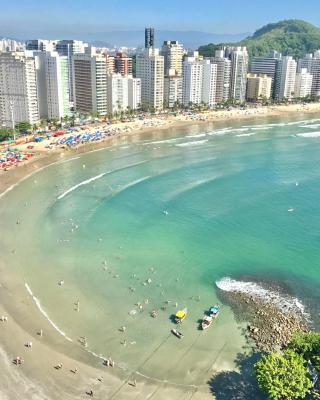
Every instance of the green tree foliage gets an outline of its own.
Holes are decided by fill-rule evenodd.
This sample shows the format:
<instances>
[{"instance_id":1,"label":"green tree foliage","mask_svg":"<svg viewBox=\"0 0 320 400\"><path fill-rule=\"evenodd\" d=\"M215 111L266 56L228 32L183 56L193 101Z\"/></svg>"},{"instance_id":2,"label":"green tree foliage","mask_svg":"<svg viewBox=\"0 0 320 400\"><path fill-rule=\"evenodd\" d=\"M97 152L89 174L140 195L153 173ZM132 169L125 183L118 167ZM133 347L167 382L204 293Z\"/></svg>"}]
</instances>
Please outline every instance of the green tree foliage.
<instances>
[{"instance_id":1,"label":"green tree foliage","mask_svg":"<svg viewBox=\"0 0 320 400\"><path fill-rule=\"evenodd\" d=\"M290 400L298 398L304 398L312 387L312 383L307 369L305 365L305 361L302 355L296 353L292 350L288 349L281 353L274 352L264 356L255 364L256 375L259 386L268 396L270 400Z\"/></svg>"},{"instance_id":2,"label":"green tree foliage","mask_svg":"<svg viewBox=\"0 0 320 400\"><path fill-rule=\"evenodd\" d=\"M0 141L5 141L5 140L13 138L13 133L12 129L8 128L0 128Z\"/></svg>"},{"instance_id":3,"label":"green tree foliage","mask_svg":"<svg viewBox=\"0 0 320 400\"><path fill-rule=\"evenodd\" d=\"M288 343L288 348L303 356L306 361L311 361L311 362L318 372L320 372L320 334L316 332L296 332L293 336L289 344Z\"/></svg>"},{"instance_id":4,"label":"green tree foliage","mask_svg":"<svg viewBox=\"0 0 320 400\"><path fill-rule=\"evenodd\" d=\"M20 122L15 125L15 129L21 133L23 133L31 129L32 127L32 125L27 121L24 121Z\"/></svg>"},{"instance_id":5,"label":"green tree foliage","mask_svg":"<svg viewBox=\"0 0 320 400\"><path fill-rule=\"evenodd\" d=\"M256 31L253 35L237 43L221 44L217 45L213 44L199 47L199 53L207 57L214 56L214 51L222 46L220 45L230 45L247 46L248 51L250 58L260 56L265 56L273 50L276 50L285 55L291 55L296 58L300 58L305 56L305 54L313 52L316 50L320 49L320 29L307 22L300 20L285 20L277 23L269 24Z\"/></svg>"}]
</instances>

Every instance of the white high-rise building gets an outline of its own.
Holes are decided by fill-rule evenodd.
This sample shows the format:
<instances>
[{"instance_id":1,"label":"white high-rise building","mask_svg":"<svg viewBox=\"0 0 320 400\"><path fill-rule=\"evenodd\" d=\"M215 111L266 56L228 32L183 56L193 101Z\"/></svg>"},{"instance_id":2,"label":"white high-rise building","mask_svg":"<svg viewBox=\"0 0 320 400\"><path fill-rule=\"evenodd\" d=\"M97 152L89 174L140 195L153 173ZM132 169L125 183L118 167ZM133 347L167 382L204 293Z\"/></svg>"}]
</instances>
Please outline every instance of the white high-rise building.
<instances>
[{"instance_id":1,"label":"white high-rise building","mask_svg":"<svg viewBox=\"0 0 320 400\"><path fill-rule=\"evenodd\" d=\"M308 73L308 72L307 68L302 68L296 75L295 85L294 96L298 98L303 98L311 95L313 78L312 74Z\"/></svg>"},{"instance_id":2,"label":"white high-rise building","mask_svg":"<svg viewBox=\"0 0 320 400\"><path fill-rule=\"evenodd\" d=\"M108 92L108 113L112 114L113 113L124 111L125 112L130 109L134 110L138 108L141 101L140 79L129 76L124 76L120 73L118 74L108 75L107 79L108 85L107 94Z\"/></svg>"},{"instance_id":3,"label":"white high-rise building","mask_svg":"<svg viewBox=\"0 0 320 400\"><path fill-rule=\"evenodd\" d=\"M70 110L69 105L69 91L68 60L66 56L61 56L56 52L34 52L37 69L37 78L40 118L58 119L59 120L68 115Z\"/></svg>"},{"instance_id":4,"label":"white high-rise building","mask_svg":"<svg viewBox=\"0 0 320 400\"><path fill-rule=\"evenodd\" d=\"M211 63L209 59L202 60L195 52L195 55L191 57L186 57L183 63L183 105L188 106L194 104L199 104L204 103L210 106L216 105L217 79L217 64Z\"/></svg>"},{"instance_id":5,"label":"white high-rise building","mask_svg":"<svg viewBox=\"0 0 320 400\"><path fill-rule=\"evenodd\" d=\"M140 108L141 106L141 80L138 78L134 78L131 76L127 76L128 82L128 108L132 110L136 110Z\"/></svg>"},{"instance_id":6,"label":"white high-rise building","mask_svg":"<svg viewBox=\"0 0 320 400\"><path fill-rule=\"evenodd\" d=\"M210 62L210 60L204 60L199 62L201 62L203 66L202 85L202 90L201 101L206 104L210 107L214 106L216 104L217 80L217 65Z\"/></svg>"},{"instance_id":7,"label":"white high-rise building","mask_svg":"<svg viewBox=\"0 0 320 400\"><path fill-rule=\"evenodd\" d=\"M173 70L169 70L169 74L164 78L164 101L166 106L170 108L172 108L182 103L182 77L176 74L176 69L171 69Z\"/></svg>"},{"instance_id":8,"label":"white high-rise building","mask_svg":"<svg viewBox=\"0 0 320 400\"><path fill-rule=\"evenodd\" d=\"M112 74L107 77L107 81L108 85L107 90L108 101L107 99L108 111L110 114L123 111L127 111L128 105L128 79L120 74Z\"/></svg>"},{"instance_id":9,"label":"white high-rise building","mask_svg":"<svg viewBox=\"0 0 320 400\"><path fill-rule=\"evenodd\" d=\"M240 102L244 102L246 97L246 89L248 66L248 55L246 47L231 47L226 49L226 55L231 61L231 69L230 92L230 98L236 101Z\"/></svg>"},{"instance_id":10,"label":"white high-rise building","mask_svg":"<svg viewBox=\"0 0 320 400\"><path fill-rule=\"evenodd\" d=\"M56 50L56 46L58 42L57 40L56 40L35 39L31 40L27 40L26 43L26 50L37 51L44 51L51 52Z\"/></svg>"},{"instance_id":11,"label":"white high-rise building","mask_svg":"<svg viewBox=\"0 0 320 400\"><path fill-rule=\"evenodd\" d=\"M278 99L284 99L282 98L291 99L294 95L295 87L295 83L297 64L295 60L290 56L285 56L278 62L276 74L275 89L275 98Z\"/></svg>"},{"instance_id":12,"label":"white high-rise building","mask_svg":"<svg viewBox=\"0 0 320 400\"><path fill-rule=\"evenodd\" d=\"M24 51L25 49L25 45L22 43L12 39L8 39L2 38L4 39L0 39L0 52L9 52Z\"/></svg>"},{"instance_id":13,"label":"white high-rise building","mask_svg":"<svg viewBox=\"0 0 320 400\"><path fill-rule=\"evenodd\" d=\"M225 57L223 50L217 50L215 53L215 57L210 58L211 63L215 64L217 67L217 71L216 94L216 102L219 103L225 102L229 99L230 91L231 66L231 61Z\"/></svg>"},{"instance_id":14,"label":"white high-rise building","mask_svg":"<svg viewBox=\"0 0 320 400\"><path fill-rule=\"evenodd\" d=\"M167 76L169 75L169 69L172 75L172 70L174 70L177 76L182 76L182 66L184 51L183 45L176 41L164 41L161 51L161 55L164 57L164 75Z\"/></svg>"},{"instance_id":15,"label":"white high-rise building","mask_svg":"<svg viewBox=\"0 0 320 400\"><path fill-rule=\"evenodd\" d=\"M100 115L105 115L108 113L107 104L107 77L105 56L102 54L97 54L93 48L90 55L88 51L86 54L74 54L73 57L72 71L74 94L74 105L76 110L82 112L92 112L97 113Z\"/></svg>"},{"instance_id":16,"label":"white high-rise building","mask_svg":"<svg viewBox=\"0 0 320 400\"><path fill-rule=\"evenodd\" d=\"M183 104L188 107L188 106L196 104L200 104L202 100L202 93L203 71L203 65L197 56L191 56L185 58L183 62L183 79L182 100Z\"/></svg>"},{"instance_id":17,"label":"white high-rise building","mask_svg":"<svg viewBox=\"0 0 320 400\"><path fill-rule=\"evenodd\" d=\"M32 124L38 123L40 119L39 115L36 70L35 59L31 52L15 52L11 53L0 53L0 125L4 125L11 128L15 123L26 121Z\"/></svg>"},{"instance_id":18,"label":"white high-rise building","mask_svg":"<svg viewBox=\"0 0 320 400\"><path fill-rule=\"evenodd\" d=\"M74 95L73 80L73 76L72 59L75 54L83 54L86 52L91 53L90 47L87 43L77 40L58 40L55 46L56 51L62 56L66 56L68 58L69 78L69 99L70 103L74 103L73 93Z\"/></svg>"},{"instance_id":19,"label":"white high-rise building","mask_svg":"<svg viewBox=\"0 0 320 400\"><path fill-rule=\"evenodd\" d=\"M298 72L301 72L302 67L303 68L307 68L307 72L311 74L313 77L312 87L311 91L311 95L316 96L320 96L320 49L313 54L307 54L305 58L299 60L298 65Z\"/></svg>"},{"instance_id":20,"label":"white high-rise building","mask_svg":"<svg viewBox=\"0 0 320 400\"><path fill-rule=\"evenodd\" d=\"M151 47L145 49L143 53L138 55L136 59L136 77L141 79L141 100L142 106L159 110L163 110L164 88L164 57L159 54L159 50Z\"/></svg>"}]
</instances>

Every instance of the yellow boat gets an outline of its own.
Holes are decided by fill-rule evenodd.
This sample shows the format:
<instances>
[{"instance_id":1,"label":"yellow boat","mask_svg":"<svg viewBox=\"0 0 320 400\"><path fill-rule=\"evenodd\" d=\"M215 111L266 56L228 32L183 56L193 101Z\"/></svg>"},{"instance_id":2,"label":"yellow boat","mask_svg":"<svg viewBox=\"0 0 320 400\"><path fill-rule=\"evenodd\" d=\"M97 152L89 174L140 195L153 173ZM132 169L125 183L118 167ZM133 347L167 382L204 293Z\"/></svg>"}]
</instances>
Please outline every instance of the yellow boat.
<instances>
[{"instance_id":1,"label":"yellow boat","mask_svg":"<svg viewBox=\"0 0 320 400\"><path fill-rule=\"evenodd\" d=\"M187 314L187 310L185 307L185 309L177 311L177 313L175 315L175 321L177 324L180 323L186 318Z\"/></svg>"}]
</instances>

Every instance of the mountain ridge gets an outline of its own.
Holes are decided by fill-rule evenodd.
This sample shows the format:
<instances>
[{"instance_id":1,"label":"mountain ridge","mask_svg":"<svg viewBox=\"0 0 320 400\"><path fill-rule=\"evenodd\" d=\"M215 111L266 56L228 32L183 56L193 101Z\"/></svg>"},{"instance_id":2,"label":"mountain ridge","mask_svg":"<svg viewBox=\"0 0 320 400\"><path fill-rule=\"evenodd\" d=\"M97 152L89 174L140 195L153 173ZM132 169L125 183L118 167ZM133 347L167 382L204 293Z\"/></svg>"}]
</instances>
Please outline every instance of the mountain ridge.
<instances>
[{"instance_id":1,"label":"mountain ridge","mask_svg":"<svg viewBox=\"0 0 320 400\"><path fill-rule=\"evenodd\" d=\"M222 46L230 45L243 46L247 47L250 58L260 56L265 56L273 50L278 51L285 55L291 55L295 58L300 58L305 56L305 54L314 52L316 50L320 49L320 28L306 21L294 19L295 20L285 20L268 24L255 31L252 35L244 39L232 43L224 42L217 45L212 43L198 47L202 55L209 57L214 55L214 51Z\"/></svg>"}]
</instances>

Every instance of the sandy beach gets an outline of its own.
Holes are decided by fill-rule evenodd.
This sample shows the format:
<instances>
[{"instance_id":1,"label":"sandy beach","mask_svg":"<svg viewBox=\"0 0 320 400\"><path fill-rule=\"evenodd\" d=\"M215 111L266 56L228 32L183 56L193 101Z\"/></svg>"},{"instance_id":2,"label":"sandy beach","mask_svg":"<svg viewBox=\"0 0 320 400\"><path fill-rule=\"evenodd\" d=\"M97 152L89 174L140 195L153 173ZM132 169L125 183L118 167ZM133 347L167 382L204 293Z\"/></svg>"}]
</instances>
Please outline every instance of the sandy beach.
<instances>
[{"instance_id":1,"label":"sandy beach","mask_svg":"<svg viewBox=\"0 0 320 400\"><path fill-rule=\"evenodd\" d=\"M80 353L78 344L69 342L54 329L39 311L34 300L26 289L23 277L8 275L6 268L0 261L0 316L6 316L8 321L0 321L1 338L0 343L0 398L6 400L24 399L29 400L82 399L91 398L89 391L93 390L93 398L98 399L175 400L204 400L213 398L209 385L199 386L176 385L169 382L146 379L138 375L133 371L120 371L116 364L114 370L103 365L103 360L90 354L84 349ZM320 115L320 102L310 104L251 108L245 110L233 109L229 111L213 111L197 114L162 117L156 116L144 121L125 122L114 125L117 133L101 141L82 144L74 148L63 146L54 146L50 149L46 147L52 140L48 140L38 143L32 143L34 156L7 171L0 170L0 200L5 202L5 193L23 178L53 163L70 158L82 153L135 140L135 134L140 133L147 134L159 129L178 128L188 125L242 120L276 116L296 116L300 114L309 114ZM12 362L18 356L24 359L23 365L16 365ZM15 146L22 151L27 151L28 143ZM25 346L28 341L32 341L32 349ZM64 366L60 369L54 368L60 363ZM27 328L21 329L21 320ZM37 334L43 329L43 337ZM87 127L88 131L95 129Z\"/></svg>"}]
</instances>

